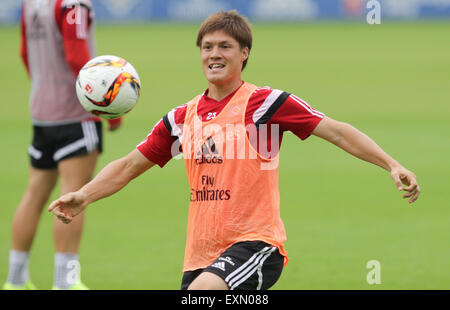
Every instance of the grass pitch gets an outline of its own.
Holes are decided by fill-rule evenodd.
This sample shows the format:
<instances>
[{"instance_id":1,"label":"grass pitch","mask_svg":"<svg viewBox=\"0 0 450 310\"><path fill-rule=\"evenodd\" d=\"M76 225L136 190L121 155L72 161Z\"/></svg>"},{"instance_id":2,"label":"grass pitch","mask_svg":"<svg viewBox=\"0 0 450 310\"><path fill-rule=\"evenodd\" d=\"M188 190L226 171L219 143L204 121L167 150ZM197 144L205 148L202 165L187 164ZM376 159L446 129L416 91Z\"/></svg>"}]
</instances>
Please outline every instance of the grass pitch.
<instances>
[{"instance_id":1,"label":"grass pitch","mask_svg":"<svg viewBox=\"0 0 450 310\"><path fill-rule=\"evenodd\" d=\"M312 137L303 142L290 133L285 134L281 150L280 171L281 210L288 237L286 245L290 260L274 289L450 289L450 205L447 198L450 170L450 133L448 101L450 97L450 44L447 39L450 23L386 23L372 26L354 23L288 24L254 24L254 44L244 76L245 80L261 86L267 85L296 94L330 117L350 123L370 136L387 152L417 174L423 195L411 207L396 189L387 172L357 159L319 138ZM181 281L189 191L183 161L173 160L163 169L155 167L134 181L118 194L93 204L88 210L80 253L83 280L91 289L178 289ZM113 54L126 58L137 68L142 81L142 97L134 110L127 115L120 131L105 134L104 152L99 162L97 171L111 161L128 153L142 140L157 121L172 108L186 102L208 87L201 70L199 52L195 44L197 25L152 24L133 26L97 26L98 55ZM0 255L0 282L4 282L7 275L11 220L26 185L28 166L27 147L32 138L28 106L29 82L18 55L19 31L17 27L0 28L2 41L0 86L2 96L0 120L1 162ZM53 277L52 215L44 211L31 255L30 274L38 288L50 289ZM381 265L381 285L368 285L366 263L377 259ZM58 189L50 199L57 198Z\"/></svg>"}]
</instances>

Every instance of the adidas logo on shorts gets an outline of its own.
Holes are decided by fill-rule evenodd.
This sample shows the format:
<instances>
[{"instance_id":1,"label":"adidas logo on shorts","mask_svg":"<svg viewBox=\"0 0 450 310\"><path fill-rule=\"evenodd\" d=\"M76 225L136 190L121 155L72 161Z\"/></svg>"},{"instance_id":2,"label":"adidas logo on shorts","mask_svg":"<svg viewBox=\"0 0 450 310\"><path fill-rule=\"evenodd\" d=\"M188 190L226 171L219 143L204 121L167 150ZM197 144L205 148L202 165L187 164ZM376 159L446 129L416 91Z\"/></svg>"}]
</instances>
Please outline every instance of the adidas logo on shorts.
<instances>
[{"instance_id":1,"label":"adidas logo on shorts","mask_svg":"<svg viewBox=\"0 0 450 310\"><path fill-rule=\"evenodd\" d=\"M228 257L222 258L224 257L219 257L219 261L220 260L230 263L233 267L235 264L230 257L226 256Z\"/></svg>"},{"instance_id":2,"label":"adidas logo on shorts","mask_svg":"<svg viewBox=\"0 0 450 310\"><path fill-rule=\"evenodd\" d=\"M217 262L212 265L210 266L213 267L217 268L223 271L225 271L225 262Z\"/></svg>"}]
</instances>

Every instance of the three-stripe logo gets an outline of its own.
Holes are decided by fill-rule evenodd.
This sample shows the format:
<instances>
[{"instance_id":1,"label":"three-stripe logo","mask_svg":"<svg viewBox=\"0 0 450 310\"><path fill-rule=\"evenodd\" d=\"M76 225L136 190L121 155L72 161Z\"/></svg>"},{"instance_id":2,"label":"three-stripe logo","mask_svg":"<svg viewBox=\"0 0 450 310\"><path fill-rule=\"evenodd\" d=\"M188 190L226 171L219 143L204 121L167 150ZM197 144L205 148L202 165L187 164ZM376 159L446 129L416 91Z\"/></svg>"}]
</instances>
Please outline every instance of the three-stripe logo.
<instances>
[{"instance_id":1,"label":"three-stripe logo","mask_svg":"<svg viewBox=\"0 0 450 310\"><path fill-rule=\"evenodd\" d=\"M258 284L257 289L261 289L263 281L263 275L261 270L264 262L277 248L275 247L264 247L262 250L256 253L246 262L225 278L225 280L232 291L234 289L257 272L258 276Z\"/></svg>"}]
</instances>

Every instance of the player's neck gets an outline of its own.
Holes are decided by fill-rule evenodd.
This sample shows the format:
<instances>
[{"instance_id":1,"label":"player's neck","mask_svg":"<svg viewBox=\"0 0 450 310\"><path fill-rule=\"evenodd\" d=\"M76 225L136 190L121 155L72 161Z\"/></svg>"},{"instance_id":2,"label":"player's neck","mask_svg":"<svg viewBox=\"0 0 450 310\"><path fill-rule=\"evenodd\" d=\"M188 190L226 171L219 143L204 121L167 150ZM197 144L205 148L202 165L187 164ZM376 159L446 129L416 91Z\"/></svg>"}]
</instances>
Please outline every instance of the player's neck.
<instances>
[{"instance_id":1,"label":"player's neck","mask_svg":"<svg viewBox=\"0 0 450 310\"><path fill-rule=\"evenodd\" d=\"M237 89L241 86L243 82L240 78L230 83L224 84L217 84L209 83L208 93L207 96L217 101L221 101L222 99L226 97Z\"/></svg>"}]
</instances>

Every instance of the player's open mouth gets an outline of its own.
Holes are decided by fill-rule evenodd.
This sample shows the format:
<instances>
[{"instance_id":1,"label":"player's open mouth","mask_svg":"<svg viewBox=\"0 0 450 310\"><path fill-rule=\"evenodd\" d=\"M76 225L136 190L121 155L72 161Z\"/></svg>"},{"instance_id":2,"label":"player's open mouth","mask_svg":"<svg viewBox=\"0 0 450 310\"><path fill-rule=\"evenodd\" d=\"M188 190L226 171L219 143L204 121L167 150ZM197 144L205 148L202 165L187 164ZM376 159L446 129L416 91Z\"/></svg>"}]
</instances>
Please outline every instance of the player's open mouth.
<instances>
[{"instance_id":1,"label":"player's open mouth","mask_svg":"<svg viewBox=\"0 0 450 310\"><path fill-rule=\"evenodd\" d=\"M207 67L210 67L208 68L212 70L217 69L221 69L225 67L225 65L221 64L213 63L215 64L211 64Z\"/></svg>"}]
</instances>

